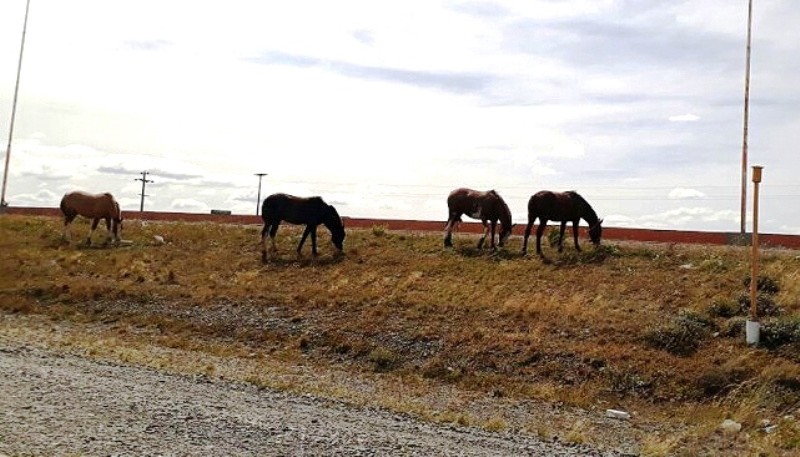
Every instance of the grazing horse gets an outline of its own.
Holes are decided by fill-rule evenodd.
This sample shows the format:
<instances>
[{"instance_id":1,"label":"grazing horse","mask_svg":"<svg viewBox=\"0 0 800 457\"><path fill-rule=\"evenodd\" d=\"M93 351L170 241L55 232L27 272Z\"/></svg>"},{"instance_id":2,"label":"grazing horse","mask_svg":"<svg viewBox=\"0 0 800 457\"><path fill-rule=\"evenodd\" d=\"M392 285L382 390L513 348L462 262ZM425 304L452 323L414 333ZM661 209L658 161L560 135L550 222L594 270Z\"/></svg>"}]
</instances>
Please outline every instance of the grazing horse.
<instances>
[{"instance_id":1,"label":"grazing horse","mask_svg":"<svg viewBox=\"0 0 800 457\"><path fill-rule=\"evenodd\" d=\"M107 242L112 241L116 244L120 242L120 233L122 226L122 215L119 204L110 193L92 194L80 191L74 191L63 195L60 204L60 209L64 216L64 230L62 238L66 241L70 239L69 226L78 215L92 219L91 229L86 240L86 245L91 245L91 238L100 220L104 218L108 234Z\"/></svg>"},{"instance_id":2,"label":"grazing horse","mask_svg":"<svg viewBox=\"0 0 800 457\"><path fill-rule=\"evenodd\" d=\"M602 219L598 219L597 214L585 199L576 192L572 191L563 192L541 191L530 197L528 204L528 222L524 235L522 253L526 254L528 241L533 224L538 216L539 220L536 236L536 253L543 257L541 249L541 238L549 220L560 221L560 234L558 244L558 251L563 252L563 240L567 221L572 221L574 243L577 251L581 250L578 243L578 227L580 219L584 219L589 225L589 233L591 241L596 245L600 244L602 229Z\"/></svg>"},{"instance_id":3,"label":"grazing horse","mask_svg":"<svg viewBox=\"0 0 800 457\"><path fill-rule=\"evenodd\" d=\"M461 215L465 214L473 219L480 219L484 227L484 235L480 238L477 248L481 249L487 235L491 229L491 239L490 243L492 250L496 249L495 244L495 231L498 220L502 223L498 244L501 248L512 232L512 220L511 213L506 203L495 190L480 191L464 188L459 188L452 191L447 197L448 211L448 221L445 228L446 234L444 240L445 247L452 247L452 232L456 223L461 221Z\"/></svg>"},{"instance_id":4,"label":"grazing horse","mask_svg":"<svg viewBox=\"0 0 800 457\"><path fill-rule=\"evenodd\" d=\"M300 255L302 247L307 237L311 234L312 248L312 256L317 256L316 231L318 224L323 224L330 231L332 242L341 254L343 247L343 242L345 238L345 230L342 220L334 206L326 204L321 197L317 196L305 198L279 193L267 196L262 205L262 218L265 224L262 230L261 238L262 250L262 261L266 263L267 255L266 236L268 232L272 243L271 250L276 252L275 236L282 220L292 224L306 225L305 230L297 247L297 254Z\"/></svg>"}]
</instances>

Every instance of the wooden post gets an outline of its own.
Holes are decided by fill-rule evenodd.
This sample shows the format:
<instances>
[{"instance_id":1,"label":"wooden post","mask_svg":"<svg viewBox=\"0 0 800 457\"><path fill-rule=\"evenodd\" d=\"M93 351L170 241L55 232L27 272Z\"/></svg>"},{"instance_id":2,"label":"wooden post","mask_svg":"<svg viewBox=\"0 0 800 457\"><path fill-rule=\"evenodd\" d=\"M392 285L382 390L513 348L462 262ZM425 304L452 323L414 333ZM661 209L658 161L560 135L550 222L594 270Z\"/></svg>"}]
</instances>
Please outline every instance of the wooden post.
<instances>
[{"instance_id":1,"label":"wooden post","mask_svg":"<svg viewBox=\"0 0 800 457\"><path fill-rule=\"evenodd\" d=\"M757 301L759 262L758 220L759 218L759 185L761 181L763 166L753 166L752 179L754 185L753 220L752 243L751 266L750 301L751 301L749 319L755 323L757 320Z\"/></svg>"},{"instance_id":2,"label":"wooden post","mask_svg":"<svg viewBox=\"0 0 800 457\"><path fill-rule=\"evenodd\" d=\"M741 200L740 231L741 241L745 242L746 226L746 182L748 158L748 135L749 113L751 54L751 39L753 6L753 1L749 0L748 5L747 35L746 52L745 86L744 97L743 132L742 152L741 175Z\"/></svg>"}]
</instances>

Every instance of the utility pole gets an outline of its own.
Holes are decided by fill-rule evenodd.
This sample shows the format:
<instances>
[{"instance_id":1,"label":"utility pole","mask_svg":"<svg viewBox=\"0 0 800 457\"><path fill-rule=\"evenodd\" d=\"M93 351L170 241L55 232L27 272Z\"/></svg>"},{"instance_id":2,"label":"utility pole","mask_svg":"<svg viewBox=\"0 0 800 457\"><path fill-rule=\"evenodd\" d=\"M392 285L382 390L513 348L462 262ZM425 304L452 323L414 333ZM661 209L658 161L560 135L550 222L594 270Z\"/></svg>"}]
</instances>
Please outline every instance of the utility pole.
<instances>
[{"instance_id":1,"label":"utility pole","mask_svg":"<svg viewBox=\"0 0 800 457\"><path fill-rule=\"evenodd\" d=\"M142 182L142 186L140 206L140 212L143 212L144 200L144 199L147 195L145 193L145 188L147 183L151 183L155 182L147 179L148 171L143 171L142 173L141 171L142 177L143 178L135 178L136 181L140 181Z\"/></svg>"},{"instance_id":2,"label":"utility pole","mask_svg":"<svg viewBox=\"0 0 800 457\"><path fill-rule=\"evenodd\" d=\"M754 0L749 0L748 5L748 15L747 32L746 55L745 85L744 100L743 129L742 157L741 170L741 184L740 235L743 241L746 233L746 205L748 161L748 135L749 109L751 54L752 5Z\"/></svg>"},{"instance_id":3,"label":"utility pole","mask_svg":"<svg viewBox=\"0 0 800 457\"><path fill-rule=\"evenodd\" d=\"M261 204L261 183L263 176L267 176L267 173L255 173L255 174L259 179L258 184L257 205L256 210L256 214L258 217Z\"/></svg>"},{"instance_id":4,"label":"utility pole","mask_svg":"<svg viewBox=\"0 0 800 457\"><path fill-rule=\"evenodd\" d=\"M30 0L27 0L25 14L18 64L15 87L12 105L12 110L10 122L7 148L6 153L2 186L2 191L0 195L0 213L2 213L7 206L6 195L7 182L12 142L18 94L22 61L26 32Z\"/></svg>"}]
</instances>

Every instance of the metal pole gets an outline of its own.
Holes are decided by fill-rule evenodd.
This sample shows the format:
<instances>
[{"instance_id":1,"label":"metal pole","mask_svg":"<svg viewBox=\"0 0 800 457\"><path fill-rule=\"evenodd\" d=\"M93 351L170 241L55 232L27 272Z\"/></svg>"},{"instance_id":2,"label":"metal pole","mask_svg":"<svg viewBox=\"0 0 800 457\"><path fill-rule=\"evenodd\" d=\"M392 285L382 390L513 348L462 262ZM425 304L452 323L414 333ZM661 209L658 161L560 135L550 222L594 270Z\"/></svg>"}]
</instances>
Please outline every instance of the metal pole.
<instances>
[{"instance_id":1,"label":"metal pole","mask_svg":"<svg viewBox=\"0 0 800 457\"><path fill-rule=\"evenodd\" d=\"M258 184L257 205L256 209L256 213L257 217L259 215L261 195L261 184L263 176L268 175L265 173L257 173L255 174L259 179Z\"/></svg>"},{"instance_id":2,"label":"metal pole","mask_svg":"<svg viewBox=\"0 0 800 457\"><path fill-rule=\"evenodd\" d=\"M743 239L746 232L746 200L748 153L748 135L749 113L750 76L751 46L752 14L752 7L753 1L749 0L748 5L748 14L747 33L746 56L745 90L744 99L743 132L742 154L741 177L741 202L740 225L740 233Z\"/></svg>"},{"instance_id":3,"label":"metal pole","mask_svg":"<svg viewBox=\"0 0 800 457\"><path fill-rule=\"evenodd\" d=\"M7 206L6 196L7 182L10 158L16 111L21 70L23 54L26 32L30 0L27 0L25 14L22 36L18 64L14 94L13 98L7 147L5 160L4 171L2 186L2 191L0 195L0 211Z\"/></svg>"}]
</instances>

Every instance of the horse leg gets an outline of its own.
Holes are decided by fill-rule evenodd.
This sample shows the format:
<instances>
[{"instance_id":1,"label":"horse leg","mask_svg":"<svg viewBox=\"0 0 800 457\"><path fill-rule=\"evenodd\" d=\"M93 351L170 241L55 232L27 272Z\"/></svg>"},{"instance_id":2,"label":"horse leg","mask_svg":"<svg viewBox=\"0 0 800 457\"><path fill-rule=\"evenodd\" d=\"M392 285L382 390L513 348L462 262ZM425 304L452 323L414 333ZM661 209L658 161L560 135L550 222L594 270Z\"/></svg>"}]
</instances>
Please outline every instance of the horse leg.
<instances>
[{"instance_id":1,"label":"horse leg","mask_svg":"<svg viewBox=\"0 0 800 457\"><path fill-rule=\"evenodd\" d=\"M271 228L269 234L271 242L271 246L270 248L271 252L277 252L276 237L279 225L279 221L278 223L277 221L272 223Z\"/></svg>"},{"instance_id":2,"label":"horse leg","mask_svg":"<svg viewBox=\"0 0 800 457\"><path fill-rule=\"evenodd\" d=\"M86 245L89 246L91 245L91 240L93 233L96 229L98 225L100 220L99 218L96 218L92 220L90 231L86 240Z\"/></svg>"},{"instance_id":3,"label":"horse leg","mask_svg":"<svg viewBox=\"0 0 800 457\"><path fill-rule=\"evenodd\" d=\"M275 239L279 224L278 222L266 222L262 230L261 240L262 250L262 262L267 262L267 244L266 239L268 233L271 241L271 252L277 252L277 247L275 241Z\"/></svg>"},{"instance_id":4,"label":"horse leg","mask_svg":"<svg viewBox=\"0 0 800 457\"><path fill-rule=\"evenodd\" d=\"M452 232L458 218L457 215L450 213L447 224L445 228L445 232L444 243L445 248L453 246L452 239Z\"/></svg>"},{"instance_id":5,"label":"horse leg","mask_svg":"<svg viewBox=\"0 0 800 457\"><path fill-rule=\"evenodd\" d=\"M541 246L541 239L547 226L547 220L540 218L540 224L537 228L536 237L536 250L538 255L544 257L542 253Z\"/></svg>"},{"instance_id":6,"label":"horse leg","mask_svg":"<svg viewBox=\"0 0 800 457\"><path fill-rule=\"evenodd\" d=\"M573 222L572 220L573 235L575 248L579 253L581 250L580 246L579 248L578 239L578 230L579 220L575 220Z\"/></svg>"},{"instance_id":7,"label":"horse leg","mask_svg":"<svg viewBox=\"0 0 800 457\"><path fill-rule=\"evenodd\" d=\"M71 241L71 232L70 228L72 223L76 216L75 214L70 214L66 215L65 214L64 228L62 236L62 240L67 241L67 242Z\"/></svg>"},{"instance_id":8,"label":"horse leg","mask_svg":"<svg viewBox=\"0 0 800 457\"><path fill-rule=\"evenodd\" d=\"M313 227L310 232L310 235L312 243L312 257L316 257L318 255L317 248L317 226L313 226Z\"/></svg>"},{"instance_id":9,"label":"horse leg","mask_svg":"<svg viewBox=\"0 0 800 457\"><path fill-rule=\"evenodd\" d=\"M312 231L312 227L309 223L306 227L303 234L302 233L301 239L296 249L298 257L301 255L301 250L304 243L306 239L311 232ZM313 254L313 245L312 247L312 256Z\"/></svg>"},{"instance_id":10,"label":"horse leg","mask_svg":"<svg viewBox=\"0 0 800 457\"><path fill-rule=\"evenodd\" d=\"M522 251L523 256L527 253L528 241L535 219L535 217L531 218L529 215L529 219L524 232L523 244Z\"/></svg>"},{"instance_id":11,"label":"horse leg","mask_svg":"<svg viewBox=\"0 0 800 457\"><path fill-rule=\"evenodd\" d=\"M107 230L108 235L105 244L107 245L111 243L113 238L113 237L111 229L111 219L109 218L104 218L104 220Z\"/></svg>"},{"instance_id":12,"label":"horse leg","mask_svg":"<svg viewBox=\"0 0 800 457\"><path fill-rule=\"evenodd\" d=\"M492 220L490 224L491 226L491 240L490 244L492 251L496 250L495 239L496 225L496 221Z\"/></svg>"},{"instance_id":13,"label":"horse leg","mask_svg":"<svg viewBox=\"0 0 800 457\"><path fill-rule=\"evenodd\" d=\"M482 249L485 239L489 232L489 227L486 221L482 222L484 227L484 231L482 236L479 240L478 244L477 245L477 249Z\"/></svg>"},{"instance_id":14,"label":"horse leg","mask_svg":"<svg viewBox=\"0 0 800 457\"><path fill-rule=\"evenodd\" d=\"M266 222L263 228L262 227L260 243L262 250L262 262L266 262L267 260L266 237L268 230L269 226Z\"/></svg>"},{"instance_id":15,"label":"horse leg","mask_svg":"<svg viewBox=\"0 0 800 457\"><path fill-rule=\"evenodd\" d=\"M558 243L558 251L559 253L563 252L563 240L565 232L566 226L566 221L561 221L560 226L559 238Z\"/></svg>"}]
</instances>

